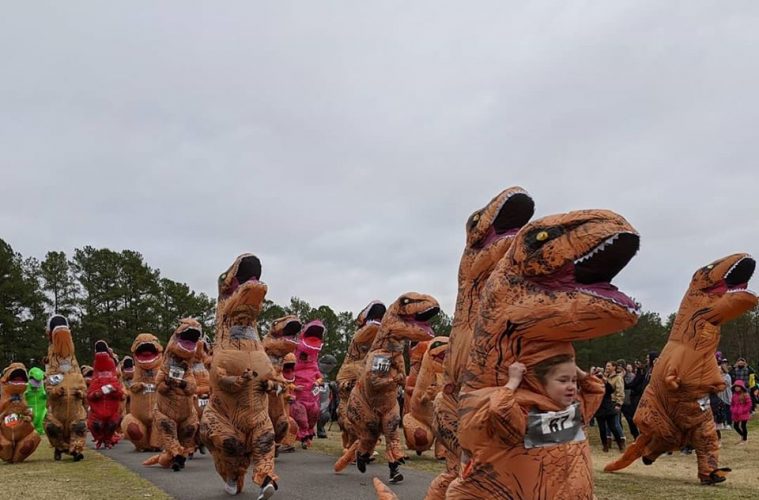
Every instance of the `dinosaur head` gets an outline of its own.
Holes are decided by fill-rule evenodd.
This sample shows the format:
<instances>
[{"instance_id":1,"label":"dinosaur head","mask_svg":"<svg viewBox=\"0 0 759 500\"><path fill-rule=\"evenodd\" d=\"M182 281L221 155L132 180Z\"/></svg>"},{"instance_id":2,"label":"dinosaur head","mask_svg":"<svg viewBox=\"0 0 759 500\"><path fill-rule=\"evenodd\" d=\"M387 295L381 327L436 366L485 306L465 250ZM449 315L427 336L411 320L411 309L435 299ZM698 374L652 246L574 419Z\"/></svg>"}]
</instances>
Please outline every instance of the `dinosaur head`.
<instances>
[{"instance_id":1,"label":"dinosaur head","mask_svg":"<svg viewBox=\"0 0 759 500\"><path fill-rule=\"evenodd\" d=\"M639 234L621 215L605 210L585 210L545 217L528 224L518 234L509 251L491 277L489 299L480 317L490 319L502 319L505 330L507 321L514 325L517 335L543 340L568 341L581 340L610 334L632 326L637 320L640 308L636 301L611 284L612 279L627 265L639 248Z\"/></svg>"},{"instance_id":2,"label":"dinosaur head","mask_svg":"<svg viewBox=\"0 0 759 500\"><path fill-rule=\"evenodd\" d=\"M67 319L64 316L55 314L48 320L47 331L48 337L52 347L52 354L62 358L70 358L74 356L74 345L72 336Z\"/></svg>"},{"instance_id":3,"label":"dinosaur head","mask_svg":"<svg viewBox=\"0 0 759 500\"><path fill-rule=\"evenodd\" d=\"M43 370L37 367L33 367L29 372L29 383L32 388L37 389L42 387L44 381L45 375Z\"/></svg>"},{"instance_id":4,"label":"dinosaur head","mask_svg":"<svg viewBox=\"0 0 759 500\"><path fill-rule=\"evenodd\" d=\"M422 361L431 341L427 340L428 341L413 342L410 344L408 353L410 365L421 364Z\"/></svg>"},{"instance_id":5,"label":"dinosaur head","mask_svg":"<svg viewBox=\"0 0 759 500\"><path fill-rule=\"evenodd\" d=\"M449 338L442 336L433 338L430 342L426 352L424 356L423 365L426 364L428 370L431 370L434 374L442 373L444 369L444 362L448 350Z\"/></svg>"},{"instance_id":6,"label":"dinosaur head","mask_svg":"<svg viewBox=\"0 0 759 500\"><path fill-rule=\"evenodd\" d=\"M332 354L328 354L319 358L318 363L319 369L322 375L326 377L330 373L333 371L337 364L337 360Z\"/></svg>"},{"instance_id":7,"label":"dinosaur head","mask_svg":"<svg viewBox=\"0 0 759 500\"><path fill-rule=\"evenodd\" d=\"M300 336L299 350L304 351L313 351L317 352L321 350L324 344L323 337L325 333L325 328L323 324L320 320L314 320L303 326Z\"/></svg>"},{"instance_id":8,"label":"dinosaur head","mask_svg":"<svg viewBox=\"0 0 759 500\"><path fill-rule=\"evenodd\" d=\"M109 350L108 344L102 340L98 340L95 344L95 353L93 365L94 372L93 376L97 377L102 373L106 373L113 374L116 369L116 364L111 352Z\"/></svg>"},{"instance_id":9,"label":"dinosaur head","mask_svg":"<svg viewBox=\"0 0 759 500\"><path fill-rule=\"evenodd\" d=\"M755 260L745 252L728 256L711 263L696 271L692 278L690 286L682 302L678 315L684 313L689 316L697 315L716 326L735 318L757 305L757 295L746 287L754 272L756 264Z\"/></svg>"},{"instance_id":10,"label":"dinosaur head","mask_svg":"<svg viewBox=\"0 0 759 500\"><path fill-rule=\"evenodd\" d=\"M22 363L13 363L4 369L0 378L0 384L2 387L2 394L15 396L22 394L26 391L29 378L26 368Z\"/></svg>"},{"instance_id":11,"label":"dinosaur head","mask_svg":"<svg viewBox=\"0 0 759 500\"><path fill-rule=\"evenodd\" d=\"M294 353L290 352L285 355L283 359L282 368L282 377L288 382L294 382L295 378L295 374L296 358Z\"/></svg>"},{"instance_id":12,"label":"dinosaur head","mask_svg":"<svg viewBox=\"0 0 759 500\"><path fill-rule=\"evenodd\" d=\"M534 202L528 193L520 187L510 187L498 194L484 207L474 212L466 222L466 246L461 260L460 271L468 276L478 276L491 270L508 249L514 236L518 233L519 229L530 220L534 213Z\"/></svg>"},{"instance_id":13,"label":"dinosaur head","mask_svg":"<svg viewBox=\"0 0 759 500\"><path fill-rule=\"evenodd\" d=\"M188 361L195 357L197 344L202 335L202 327L199 322L192 318L185 318L180 320L180 324L174 332L168 342L166 351L183 360Z\"/></svg>"},{"instance_id":14,"label":"dinosaur head","mask_svg":"<svg viewBox=\"0 0 759 500\"><path fill-rule=\"evenodd\" d=\"M289 315L274 320L267 334L262 341L265 351L271 355L280 357L290 352L294 352L298 343L298 336L301 330L302 326L301 322L297 316Z\"/></svg>"},{"instance_id":15,"label":"dinosaur head","mask_svg":"<svg viewBox=\"0 0 759 500\"><path fill-rule=\"evenodd\" d=\"M380 300L374 300L367 305L359 314L356 320L356 323L359 329L369 324L374 324L379 325L386 311L386 307Z\"/></svg>"},{"instance_id":16,"label":"dinosaur head","mask_svg":"<svg viewBox=\"0 0 759 500\"><path fill-rule=\"evenodd\" d=\"M135 366L133 358L130 356L125 356L119 364L119 370L123 379L126 381L130 381L133 379Z\"/></svg>"},{"instance_id":17,"label":"dinosaur head","mask_svg":"<svg viewBox=\"0 0 759 500\"><path fill-rule=\"evenodd\" d=\"M387 308L382 302L375 300L367 305L359 314L356 320L357 329L352 338L348 351L348 356L352 359L359 359L365 356L374 340L379 329Z\"/></svg>"},{"instance_id":18,"label":"dinosaur head","mask_svg":"<svg viewBox=\"0 0 759 500\"><path fill-rule=\"evenodd\" d=\"M157 337L149 333L140 333L135 339L131 347L132 356L137 366L143 370L151 370L156 368L161 362L161 357L163 352L163 348Z\"/></svg>"},{"instance_id":19,"label":"dinosaur head","mask_svg":"<svg viewBox=\"0 0 759 500\"><path fill-rule=\"evenodd\" d=\"M258 316L267 291L267 285L260 281L262 268L260 260L254 255L247 253L239 256L226 272L222 273L219 278L218 287L217 322L220 317L226 324L248 324L254 322Z\"/></svg>"},{"instance_id":20,"label":"dinosaur head","mask_svg":"<svg viewBox=\"0 0 759 500\"><path fill-rule=\"evenodd\" d=\"M439 305L436 299L431 296L414 292L407 292L400 296L389 308L382 321L381 329L385 331L387 335L395 340L423 341L431 339L436 335L429 323L440 311Z\"/></svg>"}]
</instances>

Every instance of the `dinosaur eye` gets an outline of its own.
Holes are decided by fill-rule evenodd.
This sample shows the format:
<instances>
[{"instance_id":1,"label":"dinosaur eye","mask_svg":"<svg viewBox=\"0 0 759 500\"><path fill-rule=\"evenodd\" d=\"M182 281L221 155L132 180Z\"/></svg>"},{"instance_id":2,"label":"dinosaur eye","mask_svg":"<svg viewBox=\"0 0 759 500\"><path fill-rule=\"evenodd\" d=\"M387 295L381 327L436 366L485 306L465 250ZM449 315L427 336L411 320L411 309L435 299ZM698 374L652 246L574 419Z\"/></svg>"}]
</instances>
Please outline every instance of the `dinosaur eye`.
<instances>
[{"instance_id":1,"label":"dinosaur eye","mask_svg":"<svg viewBox=\"0 0 759 500\"><path fill-rule=\"evenodd\" d=\"M473 215L472 220L475 222L479 220L480 216L480 215L481 214L477 213Z\"/></svg>"},{"instance_id":2,"label":"dinosaur eye","mask_svg":"<svg viewBox=\"0 0 759 500\"><path fill-rule=\"evenodd\" d=\"M401 304L404 305L408 305L410 303L410 299L405 297L402 299L401 300Z\"/></svg>"},{"instance_id":3,"label":"dinosaur eye","mask_svg":"<svg viewBox=\"0 0 759 500\"><path fill-rule=\"evenodd\" d=\"M225 279L227 275L226 271L225 273L222 273L219 277L219 282L223 282Z\"/></svg>"},{"instance_id":4,"label":"dinosaur eye","mask_svg":"<svg viewBox=\"0 0 759 500\"><path fill-rule=\"evenodd\" d=\"M549 237L549 233L546 231L540 231L536 236L536 240L541 242L546 241Z\"/></svg>"},{"instance_id":5,"label":"dinosaur eye","mask_svg":"<svg viewBox=\"0 0 759 500\"><path fill-rule=\"evenodd\" d=\"M707 266L706 265L706 269L709 269L710 270L714 268L714 266L715 265L711 264Z\"/></svg>"}]
</instances>

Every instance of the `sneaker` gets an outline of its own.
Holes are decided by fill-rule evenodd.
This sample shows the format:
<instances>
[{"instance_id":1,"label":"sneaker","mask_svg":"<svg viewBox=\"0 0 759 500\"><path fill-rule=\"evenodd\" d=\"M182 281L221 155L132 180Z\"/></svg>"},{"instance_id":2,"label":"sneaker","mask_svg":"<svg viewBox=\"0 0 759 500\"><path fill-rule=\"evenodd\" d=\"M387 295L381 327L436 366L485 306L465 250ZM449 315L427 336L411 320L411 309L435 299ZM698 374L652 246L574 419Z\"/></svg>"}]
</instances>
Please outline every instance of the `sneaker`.
<instances>
[{"instance_id":1,"label":"sneaker","mask_svg":"<svg viewBox=\"0 0 759 500\"><path fill-rule=\"evenodd\" d=\"M234 479L230 479L225 482L224 486L224 490L227 494L232 495L236 495L238 492L237 481Z\"/></svg>"}]
</instances>

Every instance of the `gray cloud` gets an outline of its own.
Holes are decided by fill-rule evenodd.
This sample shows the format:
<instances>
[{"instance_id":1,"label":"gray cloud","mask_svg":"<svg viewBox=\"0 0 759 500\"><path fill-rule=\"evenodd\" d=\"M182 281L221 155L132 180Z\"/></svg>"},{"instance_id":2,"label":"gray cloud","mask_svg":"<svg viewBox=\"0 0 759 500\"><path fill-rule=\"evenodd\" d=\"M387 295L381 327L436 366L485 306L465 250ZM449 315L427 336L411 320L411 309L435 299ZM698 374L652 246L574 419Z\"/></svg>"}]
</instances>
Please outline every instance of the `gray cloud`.
<instances>
[{"instance_id":1,"label":"gray cloud","mask_svg":"<svg viewBox=\"0 0 759 500\"><path fill-rule=\"evenodd\" d=\"M138 250L166 275L215 296L215 278L240 252L253 251L262 257L271 298L284 303L292 294L342 310L358 310L374 297L389 301L408 289L435 294L450 313L455 296L456 273L466 217L506 186L520 184L534 194L538 215L583 208L610 208L626 216L642 232L642 250L616 281L649 308L665 313L674 310L694 268L727 253L759 249L756 124L759 120L757 57L759 8L753 1L727 6L689 1L687 6L637 1L605 3L387 2L372 7L354 2L192 5L187 3L7 5L0 23L0 58L5 62L0 87L0 170L0 235L23 254L42 257L48 249L72 250L85 244Z\"/></svg>"}]
</instances>

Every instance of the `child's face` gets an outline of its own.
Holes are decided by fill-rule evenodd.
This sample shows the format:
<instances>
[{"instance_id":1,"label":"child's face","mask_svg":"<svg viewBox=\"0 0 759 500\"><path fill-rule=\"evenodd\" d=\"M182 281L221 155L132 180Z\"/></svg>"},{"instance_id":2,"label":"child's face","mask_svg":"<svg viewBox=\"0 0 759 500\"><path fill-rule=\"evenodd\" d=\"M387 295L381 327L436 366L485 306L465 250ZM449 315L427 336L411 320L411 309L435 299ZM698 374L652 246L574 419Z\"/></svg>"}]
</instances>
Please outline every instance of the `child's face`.
<instances>
[{"instance_id":1,"label":"child's face","mask_svg":"<svg viewBox=\"0 0 759 500\"><path fill-rule=\"evenodd\" d=\"M546 376L545 390L549 398L564 407L566 407L573 403L577 395L577 369L574 362L570 361L555 366L550 370Z\"/></svg>"},{"instance_id":2,"label":"child's face","mask_svg":"<svg viewBox=\"0 0 759 500\"><path fill-rule=\"evenodd\" d=\"M740 393L744 391L743 390L740 386L735 386L734 392Z\"/></svg>"}]
</instances>

